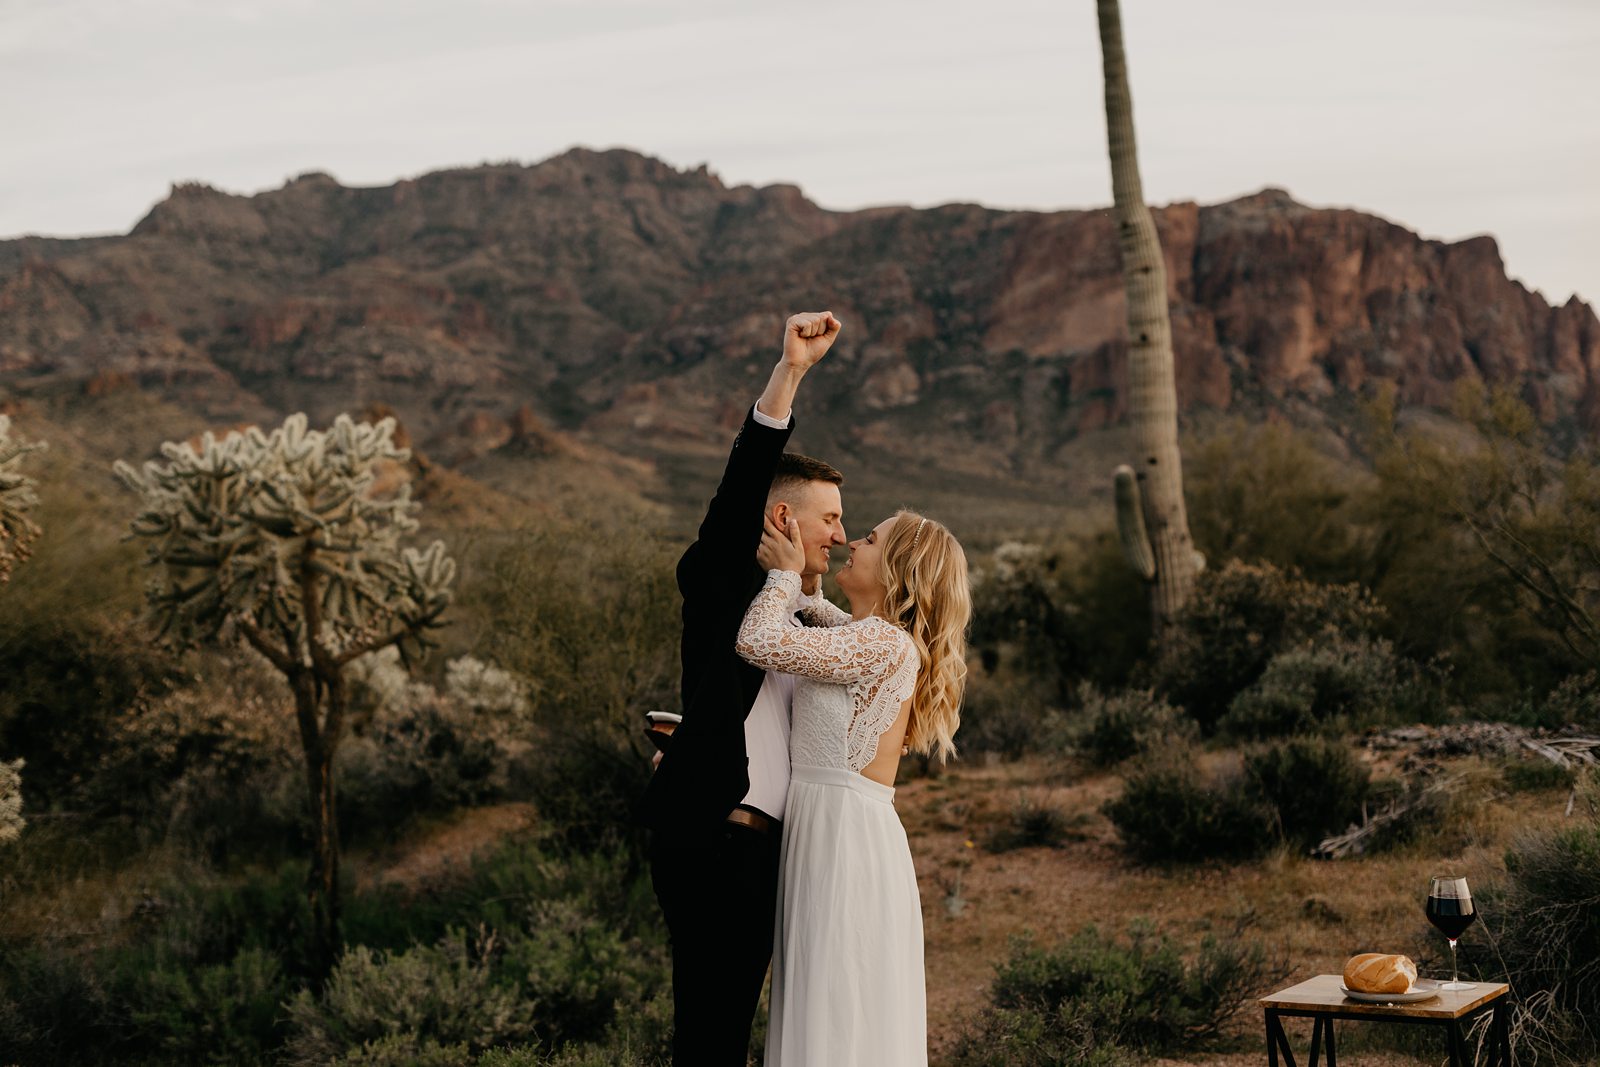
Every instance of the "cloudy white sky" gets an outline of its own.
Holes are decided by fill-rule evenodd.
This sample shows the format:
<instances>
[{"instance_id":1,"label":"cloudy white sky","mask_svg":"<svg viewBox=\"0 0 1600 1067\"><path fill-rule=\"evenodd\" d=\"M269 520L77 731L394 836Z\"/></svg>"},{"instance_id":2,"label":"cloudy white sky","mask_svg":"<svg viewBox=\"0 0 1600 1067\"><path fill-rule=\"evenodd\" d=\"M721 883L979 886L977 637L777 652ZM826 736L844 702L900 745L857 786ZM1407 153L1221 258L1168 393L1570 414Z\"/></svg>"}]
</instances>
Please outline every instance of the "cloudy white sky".
<instances>
[{"instance_id":1,"label":"cloudy white sky","mask_svg":"<svg viewBox=\"0 0 1600 1067\"><path fill-rule=\"evenodd\" d=\"M1110 202L1093 0L827 0L782 4L753 0L0 0L0 236L125 232L177 180L200 180L234 192L258 192L306 170L327 170L348 185L380 184L448 166L512 159L531 163L575 145L632 147L683 167L706 163L729 183L795 182L825 207L958 201L1041 209L1095 206ZM1496 235L1511 273L1559 304L1571 293L1600 300L1600 2L1586 0L1122 0L1147 197L1219 201L1277 184L1309 204L1359 206L1437 238Z\"/></svg>"}]
</instances>

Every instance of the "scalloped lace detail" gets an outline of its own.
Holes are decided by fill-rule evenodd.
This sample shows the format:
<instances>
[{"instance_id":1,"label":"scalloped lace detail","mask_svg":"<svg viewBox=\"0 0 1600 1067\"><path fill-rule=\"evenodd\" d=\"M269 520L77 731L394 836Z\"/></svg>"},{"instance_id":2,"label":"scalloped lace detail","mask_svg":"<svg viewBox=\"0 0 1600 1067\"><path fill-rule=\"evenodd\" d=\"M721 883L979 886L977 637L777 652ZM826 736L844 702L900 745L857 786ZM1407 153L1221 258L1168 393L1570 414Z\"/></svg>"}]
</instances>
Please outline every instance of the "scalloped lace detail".
<instances>
[{"instance_id":1,"label":"scalloped lace detail","mask_svg":"<svg viewBox=\"0 0 1600 1067\"><path fill-rule=\"evenodd\" d=\"M880 737L895 723L902 703L913 694L919 662L910 636L886 620L876 617L853 621L833 605L808 607L805 617L821 626L793 627L787 620L801 583L798 574L775 571L749 608L738 635L737 651L756 667L796 675L790 743L791 763L862 771L876 755Z\"/></svg>"}]
</instances>

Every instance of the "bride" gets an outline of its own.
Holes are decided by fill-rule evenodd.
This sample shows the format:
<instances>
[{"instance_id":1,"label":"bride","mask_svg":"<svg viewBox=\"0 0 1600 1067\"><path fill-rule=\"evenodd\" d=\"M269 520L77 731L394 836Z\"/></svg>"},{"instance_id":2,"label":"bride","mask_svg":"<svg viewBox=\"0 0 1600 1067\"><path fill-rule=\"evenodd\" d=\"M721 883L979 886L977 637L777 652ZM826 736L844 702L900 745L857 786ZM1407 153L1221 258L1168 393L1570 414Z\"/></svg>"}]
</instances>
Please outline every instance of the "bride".
<instances>
[{"instance_id":1,"label":"bride","mask_svg":"<svg viewBox=\"0 0 1600 1067\"><path fill-rule=\"evenodd\" d=\"M784 823L766 1067L924 1067L927 1061L925 991L920 900L907 839L892 804L898 759L909 750L945 758L952 753L965 677L965 633L971 612L966 559L958 541L938 522L902 510L850 545L851 556L836 578L852 607L848 615L822 600L799 628L790 623L805 557L796 527L781 531L768 520L757 559L770 575L742 621L737 652L755 666L796 676L790 744L791 780Z\"/></svg>"}]
</instances>

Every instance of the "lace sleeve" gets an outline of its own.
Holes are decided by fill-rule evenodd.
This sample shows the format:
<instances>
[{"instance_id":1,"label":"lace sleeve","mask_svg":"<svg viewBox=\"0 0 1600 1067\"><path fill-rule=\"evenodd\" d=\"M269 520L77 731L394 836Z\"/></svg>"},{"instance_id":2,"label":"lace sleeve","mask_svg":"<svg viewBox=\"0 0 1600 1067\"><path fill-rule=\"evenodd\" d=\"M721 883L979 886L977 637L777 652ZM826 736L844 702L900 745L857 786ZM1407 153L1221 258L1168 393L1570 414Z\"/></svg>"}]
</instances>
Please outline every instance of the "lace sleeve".
<instances>
[{"instance_id":1,"label":"lace sleeve","mask_svg":"<svg viewBox=\"0 0 1600 1067\"><path fill-rule=\"evenodd\" d=\"M794 572L772 572L747 612L735 643L738 654L752 664L763 669L792 674L832 684L847 685L865 682L893 671L904 659L905 647L894 638L894 628L886 623L830 627L795 627L788 620L789 605L799 589L800 576Z\"/></svg>"},{"instance_id":2,"label":"lace sleeve","mask_svg":"<svg viewBox=\"0 0 1600 1067\"><path fill-rule=\"evenodd\" d=\"M851 615L835 605L820 593L808 598L801 594L802 606L799 613L801 619L807 626L822 627L835 627L847 625L854 621Z\"/></svg>"}]
</instances>

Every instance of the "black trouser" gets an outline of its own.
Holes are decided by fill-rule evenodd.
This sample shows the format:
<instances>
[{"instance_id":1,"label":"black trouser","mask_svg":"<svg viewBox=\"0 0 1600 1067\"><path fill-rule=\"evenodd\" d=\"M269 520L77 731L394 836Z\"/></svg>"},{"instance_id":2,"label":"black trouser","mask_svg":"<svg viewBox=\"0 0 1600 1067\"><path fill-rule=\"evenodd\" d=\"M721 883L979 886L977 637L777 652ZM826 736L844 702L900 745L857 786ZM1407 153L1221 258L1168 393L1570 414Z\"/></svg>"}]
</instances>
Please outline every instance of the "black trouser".
<instances>
[{"instance_id":1,"label":"black trouser","mask_svg":"<svg viewBox=\"0 0 1600 1067\"><path fill-rule=\"evenodd\" d=\"M712 841L697 845L656 844L651 859L653 885L667 922L672 948L675 1028L673 1042L674 1067L745 1067L753 1019L773 949L780 835L776 827L765 833L730 823Z\"/></svg>"}]
</instances>

